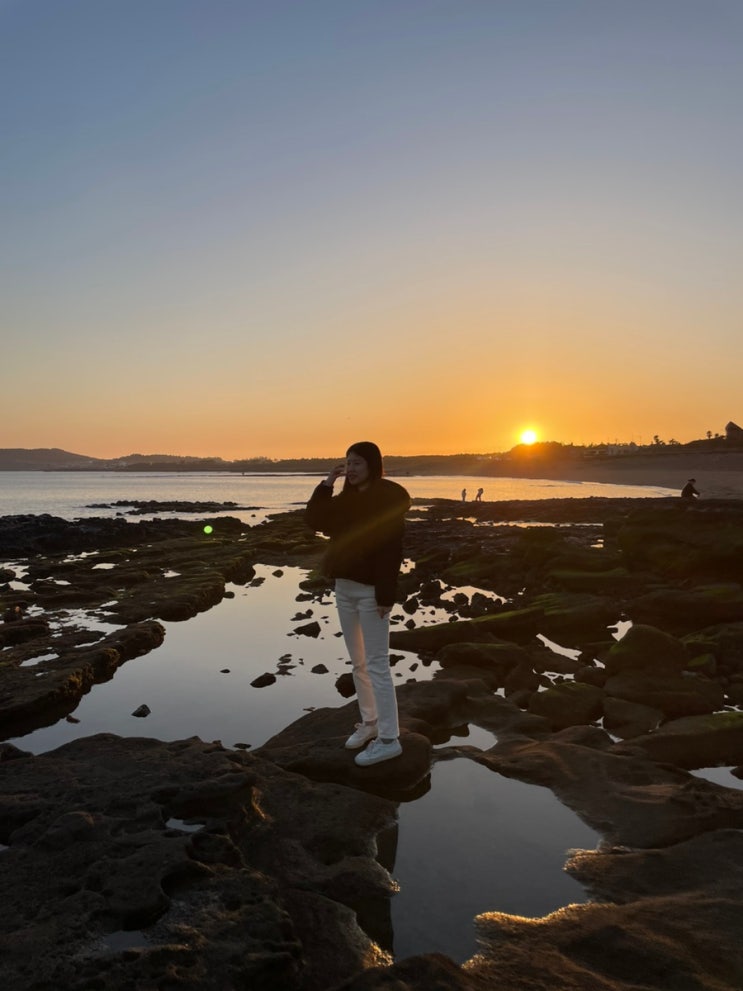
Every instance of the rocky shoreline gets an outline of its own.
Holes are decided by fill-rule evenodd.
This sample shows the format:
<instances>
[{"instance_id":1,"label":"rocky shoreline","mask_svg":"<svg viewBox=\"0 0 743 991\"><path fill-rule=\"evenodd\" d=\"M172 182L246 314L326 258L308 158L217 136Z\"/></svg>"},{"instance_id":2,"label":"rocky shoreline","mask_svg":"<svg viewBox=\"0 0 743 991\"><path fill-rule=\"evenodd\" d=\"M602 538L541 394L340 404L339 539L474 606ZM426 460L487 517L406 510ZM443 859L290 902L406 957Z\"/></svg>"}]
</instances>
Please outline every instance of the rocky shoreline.
<instances>
[{"instance_id":1,"label":"rocky shoreline","mask_svg":"<svg viewBox=\"0 0 743 991\"><path fill-rule=\"evenodd\" d=\"M194 739L171 742L98 734L36 757L1 742L0 869L3 881L0 972L6 991L57 989L281 989L285 991L431 991L435 989L733 991L742 987L743 958L738 935L742 897L743 792L691 776L690 769L724 764L743 777L743 501L710 499L687 507L676 499L574 499L462 505L451 500L418 500L407 523L407 554L415 565L404 574L393 643L441 666L432 680L398 686L404 755L392 763L359 770L341 744L356 718L356 702L309 713L250 754ZM0 576L0 739L7 740L70 714L84 693L163 641L162 621L189 618L221 601L229 583L249 584L256 564L317 566L323 545L294 511L252 527L226 515L205 521L97 519L70 522L47 516L0 518L0 541L8 567ZM393 962L390 911L396 803L424 788L434 760L471 759L496 773L548 788L604 838L599 851L574 851L565 868L588 889L593 901L530 920L491 911L476 919L482 952L461 966L436 953ZM498 742L486 752L462 744L454 731L467 723L491 730ZM118 624L104 639L74 618L77 609ZM416 619L429 607L448 610L450 622L430 626ZM327 595L326 581L314 571L303 585L305 596ZM634 624L621 641L607 627L622 617ZM442 596L468 584L506 599L481 594Z\"/></svg>"}]
</instances>

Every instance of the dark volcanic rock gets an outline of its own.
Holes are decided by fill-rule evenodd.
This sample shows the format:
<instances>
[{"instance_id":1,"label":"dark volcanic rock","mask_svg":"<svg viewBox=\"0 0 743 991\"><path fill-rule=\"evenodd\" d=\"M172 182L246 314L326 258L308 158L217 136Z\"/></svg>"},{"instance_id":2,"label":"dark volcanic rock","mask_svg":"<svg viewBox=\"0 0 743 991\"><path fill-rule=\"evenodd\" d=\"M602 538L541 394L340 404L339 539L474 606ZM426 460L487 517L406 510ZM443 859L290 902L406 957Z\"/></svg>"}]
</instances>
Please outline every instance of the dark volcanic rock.
<instances>
[{"instance_id":1,"label":"dark volcanic rock","mask_svg":"<svg viewBox=\"0 0 743 991\"><path fill-rule=\"evenodd\" d=\"M474 505L439 499L407 525L406 552L411 564L399 581L414 628L393 633L393 642L441 661L432 681L398 686L403 755L372 768L358 768L343 744L358 717L357 703L313 712L275 736L251 757L192 740L175 744L97 737L36 759L9 745L0 745L4 785L0 806L0 867L10 896L1 910L0 950L12 990L248 987L294 991L463 989L649 991L740 991L741 861L737 838L743 828L743 794L691 776L682 768L743 763L741 713L713 711L743 695L743 635L740 551L743 504L706 504L689 513L675 500L590 500ZM200 523L88 521L81 525L20 516L0 529L27 559L27 591L0 589L0 609L16 607L55 630L3 648L1 715L14 716L13 696L25 697L17 715L38 725L72 708L92 681L111 676L124 656L150 649L140 626L159 616L189 617L225 596L225 583L254 581L254 563L317 565L324 544L304 527L301 510L252 528L226 517L207 538ZM568 867L594 892L595 901L527 921L492 910L477 919L483 952L462 968L437 955L392 964L380 948L391 944L387 850L394 830L395 805L376 796L408 801L427 791L431 762L454 756L474 759L495 773L549 788L604 838L599 852L575 853ZM128 636L91 643L89 632L58 621L64 604L131 621ZM461 742L468 724L491 731L498 742L485 752ZM314 572L302 583L306 601L323 600L329 581ZM560 523L555 529L487 525L524 518ZM578 662L543 646L538 633L580 653ZM458 621L426 627L427 608L434 605ZM617 644L610 626L625 617L636 624ZM456 588L472 584L491 594L467 596ZM82 549L100 552L83 559L65 557ZM590 720L601 718L618 743Z\"/></svg>"},{"instance_id":2,"label":"dark volcanic rock","mask_svg":"<svg viewBox=\"0 0 743 991\"><path fill-rule=\"evenodd\" d=\"M363 900L384 915L393 886L388 874L374 859L374 836L394 823L394 807L381 799L335 785L312 784L253 756L193 740L172 743L101 735L72 743L47 755L3 761L3 793L0 799L0 841L9 847L0 856L0 935L4 991L35 989L109 989L161 987L177 972L179 988L221 991L228 987L277 988L287 991L325 988L385 958L357 926L355 910ZM116 952L115 939L124 930L139 937L136 951Z\"/></svg>"},{"instance_id":3,"label":"dark volcanic rock","mask_svg":"<svg viewBox=\"0 0 743 991\"><path fill-rule=\"evenodd\" d=\"M565 682L532 695L528 707L529 711L546 719L556 731L570 726L592 723L603 714L603 693L601 689L593 685L577 682Z\"/></svg>"}]
</instances>

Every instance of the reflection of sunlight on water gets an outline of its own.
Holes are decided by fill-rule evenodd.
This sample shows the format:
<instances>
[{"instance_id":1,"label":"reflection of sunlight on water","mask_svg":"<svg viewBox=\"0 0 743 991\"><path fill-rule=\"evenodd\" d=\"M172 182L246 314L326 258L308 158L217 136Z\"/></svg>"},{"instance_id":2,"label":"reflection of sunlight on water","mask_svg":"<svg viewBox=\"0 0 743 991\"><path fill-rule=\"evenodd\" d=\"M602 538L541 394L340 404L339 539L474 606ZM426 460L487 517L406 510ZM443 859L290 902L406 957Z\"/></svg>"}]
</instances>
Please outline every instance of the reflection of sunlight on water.
<instances>
[{"instance_id":1,"label":"reflection of sunlight on water","mask_svg":"<svg viewBox=\"0 0 743 991\"><path fill-rule=\"evenodd\" d=\"M416 801L400 805L398 844L393 874L401 889L392 899L395 956L399 959L415 954L438 951L460 963L476 952L473 916L486 911L499 911L537 918L570 903L587 901L583 887L563 870L568 851L574 848L594 849L601 838L555 798L551 790L504 777L466 758L437 763L432 770L430 791Z\"/></svg>"}]
</instances>

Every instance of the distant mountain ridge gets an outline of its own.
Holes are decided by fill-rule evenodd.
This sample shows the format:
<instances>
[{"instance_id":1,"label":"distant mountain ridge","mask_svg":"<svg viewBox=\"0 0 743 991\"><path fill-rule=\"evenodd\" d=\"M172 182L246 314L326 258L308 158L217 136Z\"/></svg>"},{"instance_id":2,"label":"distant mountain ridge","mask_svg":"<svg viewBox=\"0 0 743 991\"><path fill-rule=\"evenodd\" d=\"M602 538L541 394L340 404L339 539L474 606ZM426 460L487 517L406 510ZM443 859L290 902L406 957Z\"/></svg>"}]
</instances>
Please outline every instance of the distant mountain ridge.
<instances>
[{"instance_id":1,"label":"distant mountain ridge","mask_svg":"<svg viewBox=\"0 0 743 991\"><path fill-rule=\"evenodd\" d=\"M205 464L209 467L222 466L228 465L219 458L202 458L160 454L147 455L133 454L121 458L109 459L101 459L75 453L56 448L42 448L38 449L0 449L0 470L113 470L156 465L167 467L172 465L183 466L200 466Z\"/></svg>"},{"instance_id":2,"label":"distant mountain ridge","mask_svg":"<svg viewBox=\"0 0 743 991\"><path fill-rule=\"evenodd\" d=\"M108 462L69 452L56 448L24 449L0 449L0 470L47 470L75 468L89 468L97 466L106 466Z\"/></svg>"},{"instance_id":3,"label":"distant mountain ridge","mask_svg":"<svg viewBox=\"0 0 743 991\"><path fill-rule=\"evenodd\" d=\"M314 474L327 473L339 458L319 458L272 459L264 457L226 461L218 457L198 457L156 454L146 455L136 453L113 459L101 459L53 448L36 449L0 449L0 471L162 471L229 471L237 473L305 473ZM480 473L483 467L494 456L469 454L450 455L390 456L384 459L388 473L432 473L457 474Z\"/></svg>"},{"instance_id":4,"label":"distant mountain ridge","mask_svg":"<svg viewBox=\"0 0 743 991\"><path fill-rule=\"evenodd\" d=\"M618 469L647 466L650 461L662 461L666 467L676 464L681 471L683 458L691 459L687 468L692 474L706 464L712 469L742 470L737 461L743 458L743 443L737 444L725 436L686 444L650 445L643 448L622 449L579 447L552 442L518 446L504 454L389 455L384 458L387 475L460 475L558 478L575 476L575 471L581 467L611 466ZM55 448L27 449L0 449L0 471L58 471L173 472L214 472L250 474L326 474L338 461L339 457L279 459L259 457L228 461L218 457L200 457L160 454L145 455L136 453L113 459L100 459Z\"/></svg>"}]
</instances>

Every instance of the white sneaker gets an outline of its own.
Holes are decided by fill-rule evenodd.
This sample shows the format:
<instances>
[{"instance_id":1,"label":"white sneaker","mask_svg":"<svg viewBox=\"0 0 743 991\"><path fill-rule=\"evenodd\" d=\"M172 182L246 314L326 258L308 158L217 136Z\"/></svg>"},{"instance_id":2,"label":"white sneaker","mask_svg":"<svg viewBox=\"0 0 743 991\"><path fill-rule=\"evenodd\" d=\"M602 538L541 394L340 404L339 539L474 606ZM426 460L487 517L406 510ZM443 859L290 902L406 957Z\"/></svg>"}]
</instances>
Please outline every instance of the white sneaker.
<instances>
[{"instance_id":1,"label":"white sneaker","mask_svg":"<svg viewBox=\"0 0 743 991\"><path fill-rule=\"evenodd\" d=\"M377 738L370 743L368 747L354 758L355 762L358 766L368 766L388 760L392 759L402 754L402 746L397 738L388 743L383 742L382 740Z\"/></svg>"},{"instance_id":2,"label":"white sneaker","mask_svg":"<svg viewBox=\"0 0 743 991\"><path fill-rule=\"evenodd\" d=\"M377 737L378 730L376 722L372 724L367 724L362 722L356 724L355 732L349 737L345 743L345 748L350 749L358 749L370 741Z\"/></svg>"}]
</instances>

